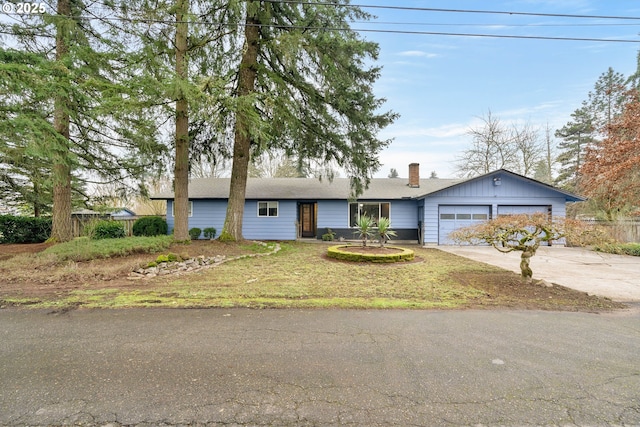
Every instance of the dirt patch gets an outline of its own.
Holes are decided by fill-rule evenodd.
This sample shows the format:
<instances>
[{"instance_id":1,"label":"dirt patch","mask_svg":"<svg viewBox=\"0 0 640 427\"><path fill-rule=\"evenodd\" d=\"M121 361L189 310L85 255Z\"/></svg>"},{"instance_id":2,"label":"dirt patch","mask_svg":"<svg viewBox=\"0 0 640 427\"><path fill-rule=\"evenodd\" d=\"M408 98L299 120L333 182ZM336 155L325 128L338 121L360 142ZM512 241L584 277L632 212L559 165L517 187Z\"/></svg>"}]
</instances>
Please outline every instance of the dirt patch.
<instances>
[{"instance_id":1,"label":"dirt patch","mask_svg":"<svg viewBox=\"0 0 640 427\"><path fill-rule=\"evenodd\" d=\"M538 280L527 282L523 281L520 276L512 272L506 271L502 272L470 273L455 273L451 278L485 292L484 296L469 302L468 307L476 309L481 308L489 308L534 309L568 311L598 312L626 308L625 304L619 303L603 297L591 295L556 284L551 284Z\"/></svg>"},{"instance_id":2,"label":"dirt patch","mask_svg":"<svg viewBox=\"0 0 640 427\"><path fill-rule=\"evenodd\" d=\"M0 244L0 260L8 259L16 255L21 254L35 253L40 252L51 246L53 244L45 243L35 243L33 244Z\"/></svg>"},{"instance_id":3,"label":"dirt patch","mask_svg":"<svg viewBox=\"0 0 640 427\"><path fill-rule=\"evenodd\" d=\"M0 300L4 298L50 298L67 294L79 289L108 289L117 288L129 291L138 289L143 290L148 287L149 281L137 282L127 279L130 272L156 259L159 254L173 253L185 259L199 256L212 257L218 255L235 256L254 252L239 245L206 240L197 240L187 244L174 244L167 250L157 253L140 254L81 262L68 261L61 264L56 264L34 257L35 253L43 251L51 245L45 244L11 245L0 245L0 256L4 256L4 262L0 262Z\"/></svg>"}]
</instances>

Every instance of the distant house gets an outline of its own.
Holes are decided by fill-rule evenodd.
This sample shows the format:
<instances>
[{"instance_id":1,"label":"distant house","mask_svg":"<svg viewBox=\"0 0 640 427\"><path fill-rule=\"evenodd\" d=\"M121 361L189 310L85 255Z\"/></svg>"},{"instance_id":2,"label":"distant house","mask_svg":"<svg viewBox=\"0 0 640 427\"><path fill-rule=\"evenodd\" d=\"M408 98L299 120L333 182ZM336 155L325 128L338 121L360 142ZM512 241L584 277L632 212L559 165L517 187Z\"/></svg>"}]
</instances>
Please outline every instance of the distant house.
<instances>
[{"instance_id":1,"label":"distant house","mask_svg":"<svg viewBox=\"0 0 640 427\"><path fill-rule=\"evenodd\" d=\"M111 212L110 211L110 216L114 219L132 219L137 217L137 214L133 211L129 209L125 208L118 208Z\"/></svg>"},{"instance_id":2,"label":"distant house","mask_svg":"<svg viewBox=\"0 0 640 427\"><path fill-rule=\"evenodd\" d=\"M72 217L87 219L93 218L108 219L109 217L113 219L130 219L138 217L135 212L127 208L116 208L110 212L100 212L84 208L72 212Z\"/></svg>"},{"instance_id":3,"label":"distant house","mask_svg":"<svg viewBox=\"0 0 640 427\"><path fill-rule=\"evenodd\" d=\"M419 165L415 163L409 165L409 179L390 178L372 179L368 189L354 201L350 199L349 179L337 178L332 181L303 178L248 178L243 224L243 236L248 239L273 240L294 240L302 238L320 238L330 228L338 238L353 239L355 222L360 215L369 215L375 218L388 217L398 235L396 240L407 240L427 244L452 244L448 237L451 231L504 214L543 212L553 216L564 217L566 203L585 200L580 197L543 183L505 170L498 170L472 179L420 179ZM189 228L223 227L228 199L230 179L226 178L192 179L189 186ZM168 229L173 230L173 192L155 194L152 199L166 200Z\"/></svg>"},{"instance_id":4,"label":"distant house","mask_svg":"<svg viewBox=\"0 0 640 427\"><path fill-rule=\"evenodd\" d=\"M109 219L121 221L125 229L126 235L131 236L132 234L132 230L133 222L137 217L136 213L129 209L125 208L116 208L110 212L100 212L84 208L76 210L74 210L71 215L72 221L72 232L75 237L85 235L87 226L98 220L109 220Z\"/></svg>"}]
</instances>

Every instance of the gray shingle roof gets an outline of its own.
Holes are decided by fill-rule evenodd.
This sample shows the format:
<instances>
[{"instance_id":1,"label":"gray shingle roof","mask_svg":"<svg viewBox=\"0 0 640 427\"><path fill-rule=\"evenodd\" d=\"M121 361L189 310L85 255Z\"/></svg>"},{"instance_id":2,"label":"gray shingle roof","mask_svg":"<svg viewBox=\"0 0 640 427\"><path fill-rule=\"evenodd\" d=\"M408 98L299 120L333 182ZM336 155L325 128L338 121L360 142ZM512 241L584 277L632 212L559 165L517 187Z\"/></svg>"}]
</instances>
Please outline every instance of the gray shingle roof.
<instances>
[{"instance_id":1,"label":"gray shingle roof","mask_svg":"<svg viewBox=\"0 0 640 427\"><path fill-rule=\"evenodd\" d=\"M325 179L321 181L315 178L249 178L246 191L246 199L277 199L284 200L289 199L300 200L311 199L315 200L330 199L347 199L351 196L350 182L348 178L337 178L330 182ZM373 178L370 183L369 188L357 199L397 199L418 197L438 191L464 181L460 179L420 179L420 187L416 188L408 187L406 179L398 178ZM189 186L189 199L228 199L230 178L202 178L191 180ZM174 199L172 190L153 195L152 199Z\"/></svg>"}]
</instances>

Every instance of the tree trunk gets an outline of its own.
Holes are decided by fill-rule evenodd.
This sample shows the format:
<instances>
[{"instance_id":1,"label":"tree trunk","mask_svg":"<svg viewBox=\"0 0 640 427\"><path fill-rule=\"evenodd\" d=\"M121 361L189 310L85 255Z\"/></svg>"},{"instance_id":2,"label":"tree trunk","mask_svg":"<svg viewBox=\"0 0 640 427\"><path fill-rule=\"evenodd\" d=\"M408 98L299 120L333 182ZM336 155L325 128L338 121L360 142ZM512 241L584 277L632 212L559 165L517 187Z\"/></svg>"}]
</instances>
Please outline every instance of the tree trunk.
<instances>
[{"instance_id":1,"label":"tree trunk","mask_svg":"<svg viewBox=\"0 0 640 427\"><path fill-rule=\"evenodd\" d=\"M52 229L51 240L58 242L64 242L72 240L71 199L71 172L68 140L70 135L69 98L61 88L54 101L54 129L62 137L55 140L52 158L53 162L52 168L53 190ZM56 38L56 60L63 69L62 62L68 54L67 37L67 22L58 22ZM71 16L70 0L58 0L57 7L57 12L61 19L65 19Z\"/></svg>"},{"instance_id":2,"label":"tree trunk","mask_svg":"<svg viewBox=\"0 0 640 427\"><path fill-rule=\"evenodd\" d=\"M245 109L254 107L241 102L236 115L232 171L228 203L224 226L220 238L224 241L237 241L243 239L242 229L248 170L250 158L251 135L250 128L250 112ZM260 34L259 21L255 2L252 0L248 3L245 30L245 46L239 69L238 97L242 98L252 94L255 90L255 83L257 75L257 63Z\"/></svg>"},{"instance_id":3,"label":"tree trunk","mask_svg":"<svg viewBox=\"0 0 640 427\"><path fill-rule=\"evenodd\" d=\"M521 271L521 276L524 281L530 282L532 279L532 270L530 267L530 258L535 254L535 250L531 250L527 249L522 252L520 265Z\"/></svg>"},{"instance_id":4,"label":"tree trunk","mask_svg":"<svg viewBox=\"0 0 640 427\"><path fill-rule=\"evenodd\" d=\"M191 239L188 230L188 170L189 166L188 105L185 93L179 88L176 103L175 161L174 178L174 241L185 241ZM178 82L185 82L188 76L187 63L187 43L188 29L186 20L189 5L188 0L177 0L175 46L176 60L175 69Z\"/></svg>"}]
</instances>

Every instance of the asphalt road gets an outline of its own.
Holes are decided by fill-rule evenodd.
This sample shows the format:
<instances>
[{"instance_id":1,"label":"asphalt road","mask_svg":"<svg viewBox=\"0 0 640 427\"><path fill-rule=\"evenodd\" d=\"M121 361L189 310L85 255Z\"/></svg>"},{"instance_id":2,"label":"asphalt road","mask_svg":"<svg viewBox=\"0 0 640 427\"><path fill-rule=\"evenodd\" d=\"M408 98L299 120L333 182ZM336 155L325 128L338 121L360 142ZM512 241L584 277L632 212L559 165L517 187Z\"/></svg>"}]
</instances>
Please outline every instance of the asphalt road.
<instances>
[{"instance_id":1,"label":"asphalt road","mask_svg":"<svg viewBox=\"0 0 640 427\"><path fill-rule=\"evenodd\" d=\"M212 310L80 310L63 313L6 309L0 311L0 425L60 425L79 424L109 426L130 425L326 426L590 425L640 425L640 311L607 314L507 311L328 311L216 309Z\"/></svg>"}]
</instances>

